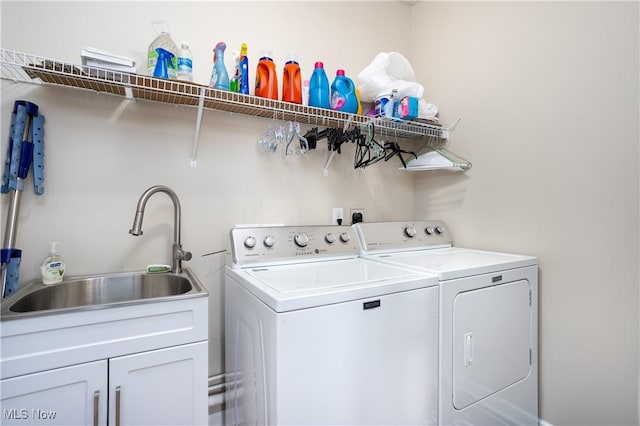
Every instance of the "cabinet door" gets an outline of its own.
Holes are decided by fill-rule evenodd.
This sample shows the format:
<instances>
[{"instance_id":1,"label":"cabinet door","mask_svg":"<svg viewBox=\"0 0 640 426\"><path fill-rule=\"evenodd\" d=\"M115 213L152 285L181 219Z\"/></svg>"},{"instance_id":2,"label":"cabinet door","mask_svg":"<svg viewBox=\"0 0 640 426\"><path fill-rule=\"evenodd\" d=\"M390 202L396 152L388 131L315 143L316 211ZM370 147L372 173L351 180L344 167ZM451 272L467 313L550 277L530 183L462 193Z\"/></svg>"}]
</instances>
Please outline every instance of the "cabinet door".
<instances>
[{"instance_id":1,"label":"cabinet door","mask_svg":"<svg viewBox=\"0 0 640 426\"><path fill-rule=\"evenodd\" d=\"M106 425L107 393L107 360L67 367L1 380L2 410L2 416L0 424L5 425Z\"/></svg>"},{"instance_id":2,"label":"cabinet door","mask_svg":"<svg viewBox=\"0 0 640 426\"><path fill-rule=\"evenodd\" d=\"M118 425L206 425L208 420L207 355L207 341L114 358L109 360L109 424Z\"/></svg>"}]
</instances>

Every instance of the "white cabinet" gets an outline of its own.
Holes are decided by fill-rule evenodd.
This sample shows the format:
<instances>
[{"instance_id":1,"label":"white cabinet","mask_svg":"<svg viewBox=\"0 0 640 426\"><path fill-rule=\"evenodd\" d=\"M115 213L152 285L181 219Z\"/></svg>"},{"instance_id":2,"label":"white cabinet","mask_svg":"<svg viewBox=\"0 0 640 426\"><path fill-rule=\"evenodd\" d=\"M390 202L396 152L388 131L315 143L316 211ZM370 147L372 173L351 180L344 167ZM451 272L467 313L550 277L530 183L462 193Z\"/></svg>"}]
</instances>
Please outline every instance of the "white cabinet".
<instances>
[{"instance_id":1,"label":"white cabinet","mask_svg":"<svg viewBox=\"0 0 640 426\"><path fill-rule=\"evenodd\" d=\"M6 379L2 380L2 424L93 425L196 425L207 424L207 341L143 352Z\"/></svg>"},{"instance_id":2,"label":"white cabinet","mask_svg":"<svg viewBox=\"0 0 640 426\"><path fill-rule=\"evenodd\" d=\"M56 425L106 425L107 407L107 360L93 362L10 378L1 381L2 409L1 425L35 425L39 424Z\"/></svg>"},{"instance_id":3,"label":"white cabinet","mask_svg":"<svg viewBox=\"0 0 640 426\"><path fill-rule=\"evenodd\" d=\"M114 358L109 360L109 424L123 425L206 425L208 413L207 342L197 343Z\"/></svg>"}]
</instances>

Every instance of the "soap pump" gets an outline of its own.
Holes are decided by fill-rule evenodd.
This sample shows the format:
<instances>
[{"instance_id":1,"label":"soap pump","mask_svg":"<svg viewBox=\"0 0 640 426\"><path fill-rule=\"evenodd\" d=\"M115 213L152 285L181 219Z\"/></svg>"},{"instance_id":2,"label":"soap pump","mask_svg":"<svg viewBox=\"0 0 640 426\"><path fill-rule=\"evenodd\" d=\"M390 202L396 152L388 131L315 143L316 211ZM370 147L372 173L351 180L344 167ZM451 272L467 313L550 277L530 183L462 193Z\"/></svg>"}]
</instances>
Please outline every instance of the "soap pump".
<instances>
[{"instance_id":1,"label":"soap pump","mask_svg":"<svg viewBox=\"0 0 640 426\"><path fill-rule=\"evenodd\" d=\"M54 284L62 282L65 271L65 264L58 252L57 247L60 242L51 242L48 256L46 257L41 266L41 270L42 280L44 284Z\"/></svg>"}]
</instances>

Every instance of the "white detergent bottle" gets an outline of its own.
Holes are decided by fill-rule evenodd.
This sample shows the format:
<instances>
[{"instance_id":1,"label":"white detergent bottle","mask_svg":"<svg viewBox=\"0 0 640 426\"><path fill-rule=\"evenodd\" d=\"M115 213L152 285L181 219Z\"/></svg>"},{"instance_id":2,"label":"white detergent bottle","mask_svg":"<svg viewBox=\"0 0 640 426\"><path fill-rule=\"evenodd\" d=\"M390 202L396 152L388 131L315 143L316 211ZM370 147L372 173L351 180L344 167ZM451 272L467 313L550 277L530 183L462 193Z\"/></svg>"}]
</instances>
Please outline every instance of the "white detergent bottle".
<instances>
[{"instance_id":1,"label":"white detergent bottle","mask_svg":"<svg viewBox=\"0 0 640 426\"><path fill-rule=\"evenodd\" d=\"M50 248L49 255L46 257L41 266L41 270L42 280L44 284L54 284L62 282L65 271L65 264L57 250L57 246L60 242L50 242Z\"/></svg>"}]
</instances>

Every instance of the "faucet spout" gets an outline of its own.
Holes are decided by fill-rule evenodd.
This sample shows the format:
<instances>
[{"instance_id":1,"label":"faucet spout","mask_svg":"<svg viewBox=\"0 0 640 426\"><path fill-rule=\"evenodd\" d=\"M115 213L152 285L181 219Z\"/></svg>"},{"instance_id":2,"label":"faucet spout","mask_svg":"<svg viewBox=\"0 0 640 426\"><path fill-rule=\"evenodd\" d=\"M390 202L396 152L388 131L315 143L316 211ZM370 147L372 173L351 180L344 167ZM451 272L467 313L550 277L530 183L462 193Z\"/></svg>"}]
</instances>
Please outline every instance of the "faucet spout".
<instances>
[{"instance_id":1,"label":"faucet spout","mask_svg":"<svg viewBox=\"0 0 640 426\"><path fill-rule=\"evenodd\" d=\"M181 242L181 208L179 199L177 195L173 190L166 186L158 185L149 188L142 194L138 202L132 228L129 231L130 235L139 236L143 234L142 227L144 213L147 201L152 195L158 192L162 192L169 196L173 204L174 210L174 240L172 244L172 272L177 273L182 273L182 260L188 261L192 257L191 253L182 249Z\"/></svg>"}]
</instances>

